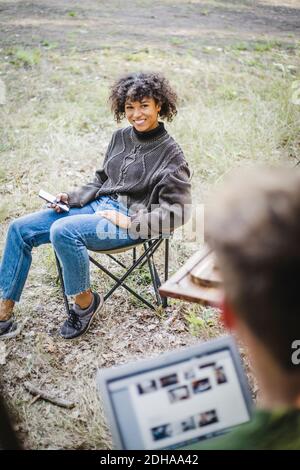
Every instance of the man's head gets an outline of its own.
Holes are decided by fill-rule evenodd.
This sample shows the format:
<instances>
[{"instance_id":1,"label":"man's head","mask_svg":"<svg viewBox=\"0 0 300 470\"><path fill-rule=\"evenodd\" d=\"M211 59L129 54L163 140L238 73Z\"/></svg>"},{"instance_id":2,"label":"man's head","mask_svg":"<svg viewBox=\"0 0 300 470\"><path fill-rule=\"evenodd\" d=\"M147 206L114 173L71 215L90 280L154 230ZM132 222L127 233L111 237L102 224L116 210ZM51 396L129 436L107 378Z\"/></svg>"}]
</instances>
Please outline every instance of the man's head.
<instances>
[{"instance_id":1,"label":"man's head","mask_svg":"<svg viewBox=\"0 0 300 470\"><path fill-rule=\"evenodd\" d=\"M266 169L258 168L238 175L227 183L210 212L207 223L207 232L209 244L215 251L223 278L226 298L235 315L246 324L249 330L266 348L281 368L287 371L294 368L291 360L292 350L292 342L300 337L300 172L296 169Z\"/></svg>"}]
</instances>

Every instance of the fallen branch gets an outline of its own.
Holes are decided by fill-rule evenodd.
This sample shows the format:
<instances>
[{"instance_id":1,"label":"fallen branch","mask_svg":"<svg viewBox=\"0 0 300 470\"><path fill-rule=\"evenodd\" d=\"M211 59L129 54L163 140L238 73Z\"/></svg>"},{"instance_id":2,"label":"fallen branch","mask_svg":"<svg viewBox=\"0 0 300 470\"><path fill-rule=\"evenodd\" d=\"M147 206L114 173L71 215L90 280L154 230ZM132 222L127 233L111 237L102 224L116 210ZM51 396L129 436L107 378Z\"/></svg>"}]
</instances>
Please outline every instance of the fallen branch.
<instances>
[{"instance_id":1,"label":"fallen branch","mask_svg":"<svg viewBox=\"0 0 300 470\"><path fill-rule=\"evenodd\" d=\"M29 406L31 406L37 401L41 398L40 395L35 396L31 401L30 400Z\"/></svg>"},{"instance_id":2,"label":"fallen branch","mask_svg":"<svg viewBox=\"0 0 300 470\"><path fill-rule=\"evenodd\" d=\"M33 395L50 402L58 406L70 409L74 407L75 403L56 397L44 391L37 388L29 382L25 382L24 385L27 391L28 391Z\"/></svg>"}]
</instances>

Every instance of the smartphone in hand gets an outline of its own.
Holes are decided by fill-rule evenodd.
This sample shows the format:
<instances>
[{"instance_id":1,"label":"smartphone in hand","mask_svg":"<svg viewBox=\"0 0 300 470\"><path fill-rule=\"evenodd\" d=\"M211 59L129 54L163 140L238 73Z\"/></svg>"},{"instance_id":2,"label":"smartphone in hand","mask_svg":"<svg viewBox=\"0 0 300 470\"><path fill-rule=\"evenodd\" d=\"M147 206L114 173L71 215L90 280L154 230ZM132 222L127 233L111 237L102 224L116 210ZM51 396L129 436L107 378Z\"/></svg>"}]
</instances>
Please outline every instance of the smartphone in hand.
<instances>
[{"instance_id":1,"label":"smartphone in hand","mask_svg":"<svg viewBox=\"0 0 300 470\"><path fill-rule=\"evenodd\" d=\"M43 190L40 190L39 195L41 198L50 203L55 204L61 209L66 212L69 212L70 209L69 208L65 203L59 202L56 201L56 197L47 192Z\"/></svg>"}]
</instances>

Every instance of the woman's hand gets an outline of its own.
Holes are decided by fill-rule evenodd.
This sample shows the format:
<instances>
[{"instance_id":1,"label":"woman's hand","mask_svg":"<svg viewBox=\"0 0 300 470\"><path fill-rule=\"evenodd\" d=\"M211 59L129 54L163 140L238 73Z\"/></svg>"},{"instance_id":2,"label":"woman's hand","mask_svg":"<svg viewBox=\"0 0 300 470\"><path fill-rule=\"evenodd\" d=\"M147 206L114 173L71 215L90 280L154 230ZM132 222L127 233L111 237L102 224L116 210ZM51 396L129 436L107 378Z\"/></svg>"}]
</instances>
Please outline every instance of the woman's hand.
<instances>
[{"instance_id":1,"label":"woman's hand","mask_svg":"<svg viewBox=\"0 0 300 470\"><path fill-rule=\"evenodd\" d=\"M61 202L67 204L68 204L68 194L64 193L58 193L56 196L56 198L57 202ZM54 203L50 204L48 204L48 207L52 208L58 213L62 212L62 209Z\"/></svg>"},{"instance_id":2,"label":"woman's hand","mask_svg":"<svg viewBox=\"0 0 300 470\"><path fill-rule=\"evenodd\" d=\"M110 221L115 225L121 227L119 228L128 229L131 225L131 218L117 211L113 210L105 210L97 212L96 211L96 215L99 215L105 218Z\"/></svg>"}]
</instances>

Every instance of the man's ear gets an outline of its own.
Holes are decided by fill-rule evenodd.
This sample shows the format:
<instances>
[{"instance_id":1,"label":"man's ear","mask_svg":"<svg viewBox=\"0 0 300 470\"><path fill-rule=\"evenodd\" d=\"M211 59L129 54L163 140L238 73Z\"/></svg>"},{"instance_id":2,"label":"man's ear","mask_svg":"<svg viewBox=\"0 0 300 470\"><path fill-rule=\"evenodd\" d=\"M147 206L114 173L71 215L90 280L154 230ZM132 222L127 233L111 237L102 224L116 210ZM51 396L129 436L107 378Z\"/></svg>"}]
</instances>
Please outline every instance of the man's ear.
<instances>
[{"instance_id":1,"label":"man's ear","mask_svg":"<svg viewBox=\"0 0 300 470\"><path fill-rule=\"evenodd\" d=\"M233 330L234 330L236 325L236 317L234 312L228 302L226 298L224 297L222 302L221 303L221 320L226 329Z\"/></svg>"}]
</instances>

